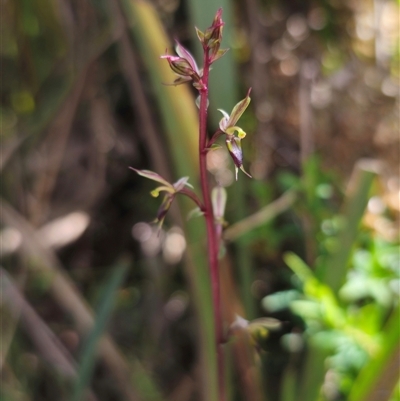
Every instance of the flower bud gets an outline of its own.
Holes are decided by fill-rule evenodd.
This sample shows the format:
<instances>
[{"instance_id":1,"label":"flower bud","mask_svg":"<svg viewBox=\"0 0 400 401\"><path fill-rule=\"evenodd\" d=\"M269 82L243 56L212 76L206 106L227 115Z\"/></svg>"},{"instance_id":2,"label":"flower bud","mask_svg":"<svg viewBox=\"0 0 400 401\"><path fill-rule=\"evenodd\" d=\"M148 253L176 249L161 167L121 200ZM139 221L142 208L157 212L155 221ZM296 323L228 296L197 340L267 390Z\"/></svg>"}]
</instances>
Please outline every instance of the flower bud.
<instances>
[{"instance_id":1,"label":"flower bud","mask_svg":"<svg viewBox=\"0 0 400 401\"><path fill-rule=\"evenodd\" d=\"M178 74L178 78L173 82L173 85L177 85L182 84L188 82L192 80L193 84L196 88L202 88L203 86L201 81L202 71L198 69L197 65L192 55L178 42L176 42L176 51L178 56L167 55L161 56L162 59L167 59L171 69L177 74Z\"/></svg>"}]
</instances>

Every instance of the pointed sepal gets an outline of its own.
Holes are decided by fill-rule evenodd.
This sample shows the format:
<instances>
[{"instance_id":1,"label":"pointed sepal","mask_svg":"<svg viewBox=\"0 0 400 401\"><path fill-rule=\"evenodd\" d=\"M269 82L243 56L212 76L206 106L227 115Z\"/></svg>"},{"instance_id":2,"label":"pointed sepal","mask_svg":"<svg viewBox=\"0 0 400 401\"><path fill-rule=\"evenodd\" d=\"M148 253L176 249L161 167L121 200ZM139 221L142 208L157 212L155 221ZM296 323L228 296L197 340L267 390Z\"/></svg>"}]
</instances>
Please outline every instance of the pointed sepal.
<instances>
[{"instance_id":1,"label":"pointed sepal","mask_svg":"<svg viewBox=\"0 0 400 401\"><path fill-rule=\"evenodd\" d=\"M250 96L251 88L250 88L245 98L236 104L232 110L232 111L228 118L227 117L227 113L223 112L224 116L220 123L220 127L225 133L227 129L234 127L239 119L247 108L250 103L251 99Z\"/></svg>"},{"instance_id":2,"label":"pointed sepal","mask_svg":"<svg viewBox=\"0 0 400 401\"><path fill-rule=\"evenodd\" d=\"M205 39L205 35L204 32L203 32L196 27L195 26L196 33L198 38L200 42L201 43L203 44Z\"/></svg>"},{"instance_id":3,"label":"pointed sepal","mask_svg":"<svg viewBox=\"0 0 400 401\"><path fill-rule=\"evenodd\" d=\"M221 58L229 49L218 49L214 54L214 51L211 57L211 63L213 63L217 60Z\"/></svg>"},{"instance_id":4,"label":"pointed sepal","mask_svg":"<svg viewBox=\"0 0 400 401\"><path fill-rule=\"evenodd\" d=\"M161 176L158 174L150 170L141 170L131 167L128 168L134 171L139 175L149 179L160 183L167 187L171 187L173 190L173 188L172 184L171 184Z\"/></svg>"}]
</instances>

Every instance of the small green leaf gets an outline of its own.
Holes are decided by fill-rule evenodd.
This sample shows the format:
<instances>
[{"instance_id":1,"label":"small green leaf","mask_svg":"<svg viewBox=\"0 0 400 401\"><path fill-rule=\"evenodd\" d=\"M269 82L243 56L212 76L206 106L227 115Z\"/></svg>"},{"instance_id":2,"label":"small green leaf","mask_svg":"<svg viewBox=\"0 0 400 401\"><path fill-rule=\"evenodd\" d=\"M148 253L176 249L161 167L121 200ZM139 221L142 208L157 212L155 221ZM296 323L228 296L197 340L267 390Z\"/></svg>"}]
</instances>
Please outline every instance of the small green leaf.
<instances>
[{"instance_id":1,"label":"small green leaf","mask_svg":"<svg viewBox=\"0 0 400 401\"><path fill-rule=\"evenodd\" d=\"M118 289L121 285L125 277L128 270L128 265L122 264L112 269L112 273L105 286L101 294L100 302L97 309L96 320L87 337L83 342L83 344L77 378L74 384L71 400L78 401L84 399L84 392L89 384L94 371L97 354L96 353L99 342L106 328L114 307Z\"/></svg>"}]
</instances>

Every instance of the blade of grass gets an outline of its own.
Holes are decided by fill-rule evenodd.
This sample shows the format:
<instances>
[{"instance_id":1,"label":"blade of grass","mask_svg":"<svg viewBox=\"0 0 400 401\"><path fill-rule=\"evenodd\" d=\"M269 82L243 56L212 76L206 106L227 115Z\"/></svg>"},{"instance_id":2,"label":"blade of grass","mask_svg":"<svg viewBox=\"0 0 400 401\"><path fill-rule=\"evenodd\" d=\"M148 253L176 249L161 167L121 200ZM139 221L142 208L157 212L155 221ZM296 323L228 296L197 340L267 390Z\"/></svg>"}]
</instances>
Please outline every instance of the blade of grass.
<instances>
[{"instance_id":1,"label":"blade of grass","mask_svg":"<svg viewBox=\"0 0 400 401\"><path fill-rule=\"evenodd\" d=\"M307 353L305 366L300 379L301 384L296 393L296 401L318 401L322 385L323 384L326 371L326 368L324 367L326 358L330 355L331 351L314 345L311 343Z\"/></svg>"},{"instance_id":2,"label":"blade of grass","mask_svg":"<svg viewBox=\"0 0 400 401\"><path fill-rule=\"evenodd\" d=\"M282 381L282 401L295 401L296 387L296 373L294 369L289 365L285 370Z\"/></svg>"},{"instance_id":3,"label":"blade of grass","mask_svg":"<svg viewBox=\"0 0 400 401\"><path fill-rule=\"evenodd\" d=\"M92 376L96 359L97 350L99 341L106 329L106 325L110 317L114 304L117 290L120 286L125 276L128 269L128 265L122 265L114 268L111 276L102 292L93 328L84 342L82 350L81 362L77 372L78 376L75 384L71 401L78 401L82 399L84 391L89 385L90 380Z\"/></svg>"},{"instance_id":4,"label":"blade of grass","mask_svg":"<svg viewBox=\"0 0 400 401\"><path fill-rule=\"evenodd\" d=\"M347 270L348 261L358 232L360 223L364 213L369 197L370 190L374 179L377 175L381 166L378 161L369 159L362 159L356 165L353 171L353 174L349 183L349 190L345 202L343 210L344 210L345 226L339 235L337 247L337 251L331 256L326 264L325 270L322 274L323 280L336 294L340 288L344 280Z\"/></svg>"},{"instance_id":5,"label":"blade of grass","mask_svg":"<svg viewBox=\"0 0 400 401\"><path fill-rule=\"evenodd\" d=\"M391 313L391 317L382 331L383 335L381 351L365 365L353 385L348 400L351 401L389 401L396 385L399 381L400 373L400 309L398 305L397 308Z\"/></svg>"}]
</instances>

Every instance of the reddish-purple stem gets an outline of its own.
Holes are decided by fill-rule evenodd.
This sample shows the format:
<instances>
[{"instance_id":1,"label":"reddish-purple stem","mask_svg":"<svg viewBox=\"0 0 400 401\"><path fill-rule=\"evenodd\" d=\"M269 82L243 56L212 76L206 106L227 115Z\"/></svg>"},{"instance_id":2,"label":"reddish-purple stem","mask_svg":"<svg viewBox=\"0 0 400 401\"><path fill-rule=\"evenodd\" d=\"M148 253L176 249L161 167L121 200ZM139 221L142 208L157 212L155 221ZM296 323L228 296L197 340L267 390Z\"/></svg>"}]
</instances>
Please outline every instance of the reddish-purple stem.
<instances>
[{"instance_id":1,"label":"reddish-purple stem","mask_svg":"<svg viewBox=\"0 0 400 401\"><path fill-rule=\"evenodd\" d=\"M207 148L211 148L211 147L220 136L224 134L221 130L217 130L210 140L207 143Z\"/></svg>"},{"instance_id":2,"label":"reddish-purple stem","mask_svg":"<svg viewBox=\"0 0 400 401\"><path fill-rule=\"evenodd\" d=\"M207 228L207 240L209 264L212 292L212 297L214 314L215 338L217 355L218 385L219 401L225 401L224 367L223 352L223 341L224 343L222 324L222 316L220 290L220 284L218 264L218 253L219 245L217 237L216 228L214 224L214 218L209 185L207 178L206 158L207 152L207 111L208 89L208 83L210 66L209 49L204 47L204 60L202 81L203 87L200 91L199 124L199 145L200 175L201 187L205 212L204 214Z\"/></svg>"},{"instance_id":3,"label":"reddish-purple stem","mask_svg":"<svg viewBox=\"0 0 400 401\"><path fill-rule=\"evenodd\" d=\"M179 190L179 193L187 196L193 200L202 212L206 211L205 210L205 208L203 204L200 200L192 190L185 188L183 188Z\"/></svg>"}]
</instances>

